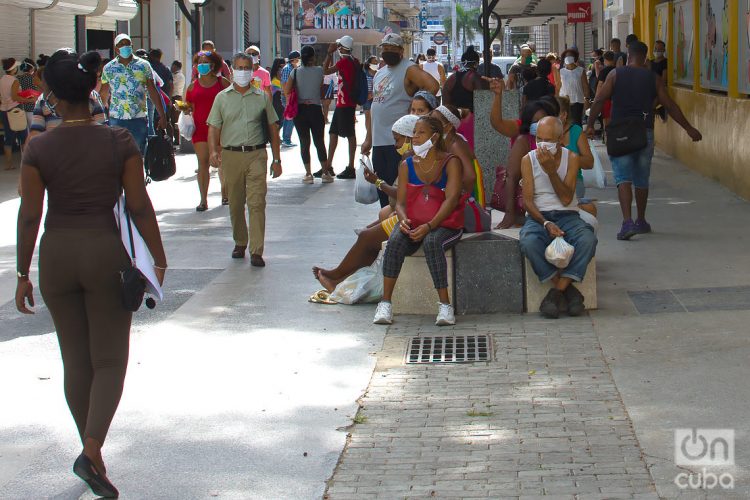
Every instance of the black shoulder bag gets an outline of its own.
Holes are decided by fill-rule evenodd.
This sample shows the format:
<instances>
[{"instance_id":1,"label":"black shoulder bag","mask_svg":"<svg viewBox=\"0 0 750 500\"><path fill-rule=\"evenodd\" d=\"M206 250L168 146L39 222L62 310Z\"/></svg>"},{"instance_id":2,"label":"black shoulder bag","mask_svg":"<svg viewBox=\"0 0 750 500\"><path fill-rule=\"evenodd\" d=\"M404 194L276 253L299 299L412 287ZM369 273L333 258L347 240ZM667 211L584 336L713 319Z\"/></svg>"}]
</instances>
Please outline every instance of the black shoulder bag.
<instances>
[{"instance_id":1,"label":"black shoulder bag","mask_svg":"<svg viewBox=\"0 0 750 500\"><path fill-rule=\"evenodd\" d=\"M634 117L627 117L613 121L606 127L607 145L607 152L609 156L614 157L624 156L646 148L648 144L646 121L648 114L644 114L644 118Z\"/></svg>"},{"instance_id":2,"label":"black shoulder bag","mask_svg":"<svg viewBox=\"0 0 750 500\"><path fill-rule=\"evenodd\" d=\"M132 312L138 311L143 301L146 287L146 279L142 272L136 267L136 255L133 240L132 225L129 213L125 205L123 208L128 228L128 235L130 251L129 264L119 272L122 292L122 303L125 309ZM118 164L119 159L117 153L114 131L112 131L112 140L113 156L115 168ZM118 201L118 214L117 219L119 228L120 224L119 209L119 198ZM120 227L120 235L123 234Z\"/></svg>"}]
</instances>

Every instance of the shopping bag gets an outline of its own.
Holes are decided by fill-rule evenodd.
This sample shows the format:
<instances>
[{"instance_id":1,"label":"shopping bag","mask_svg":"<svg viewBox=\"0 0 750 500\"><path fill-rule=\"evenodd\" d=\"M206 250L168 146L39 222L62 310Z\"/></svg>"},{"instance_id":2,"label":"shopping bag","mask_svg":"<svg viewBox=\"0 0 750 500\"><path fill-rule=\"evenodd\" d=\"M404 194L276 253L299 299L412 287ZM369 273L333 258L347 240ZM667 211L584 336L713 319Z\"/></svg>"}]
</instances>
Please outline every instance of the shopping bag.
<instances>
[{"instance_id":1,"label":"shopping bag","mask_svg":"<svg viewBox=\"0 0 750 500\"><path fill-rule=\"evenodd\" d=\"M194 120L192 115L181 112L179 116L177 124L178 126L180 135L187 140L190 141L195 131L195 125Z\"/></svg>"},{"instance_id":2,"label":"shopping bag","mask_svg":"<svg viewBox=\"0 0 750 500\"><path fill-rule=\"evenodd\" d=\"M379 198L376 186L365 179L365 170L366 168L372 171L372 165L368 155L363 155L360 159L359 166L356 171L355 187L355 201L362 204L371 204L377 202Z\"/></svg>"},{"instance_id":3,"label":"shopping bag","mask_svg":"<svg viewBox=\"0 0 750 500\"><path fill-rule=\"evenodd\" d=\"M361 268L341 282L330 295L330 298L338 303L351 305L357 303L378 303L382 297L383 291L383 276L382 272L383 264L383 252L382 250L373 264L368 267Z\"/></svg>"},{"instance_id":4,"label":"shopping bag","mask_svg":"<svg viewBox=\"0 0 750 500\"><path fill-rule=\"evenodd\" d=\"M594 145L593 141L589 140L589 144L594 160L594 166L590 169L581 169L583 175L585 187L604 189L606 186L606 175L604 171L600 157Z\"/></svg>"},{"instance_id":5,"label":"shopping bag","mask_svg":"<svg viewBox=\"0 0 750 500\"><path fill-rule=\"evenodd\" d=\"M545 258L550 263L561 269L567 267L574 253L574 247L565 241L563 237L556 237L545 250Z\"/></svg>"}]
</instances>

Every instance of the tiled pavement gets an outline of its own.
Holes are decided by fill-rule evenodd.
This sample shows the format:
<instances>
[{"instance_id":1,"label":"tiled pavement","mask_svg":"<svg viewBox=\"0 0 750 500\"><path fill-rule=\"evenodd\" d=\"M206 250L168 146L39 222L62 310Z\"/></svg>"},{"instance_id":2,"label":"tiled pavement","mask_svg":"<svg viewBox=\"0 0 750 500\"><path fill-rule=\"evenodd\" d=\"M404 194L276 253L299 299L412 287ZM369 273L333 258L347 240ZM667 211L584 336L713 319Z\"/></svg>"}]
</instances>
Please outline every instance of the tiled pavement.
<instances>
[{"instance_id":1,"label":"tiled pavement","mask_svg":"<svg viewBox=\"0 0 750 500\"><path fill-rule=\"evenodd\" d=\"M453 332L432 325L432 317L400 316L389 330L370 387L361 400L359 417L351 428L349 442L332 477L325 499L335 500L381 498L551 498L658 498L628 417L588 317L545 321L533 316L493 316L459 317ZM402 362L409 336L436 334L491 334L494 344L494 360L484 363L445 365L406 365Z\"/></svg>"}]
</instances>

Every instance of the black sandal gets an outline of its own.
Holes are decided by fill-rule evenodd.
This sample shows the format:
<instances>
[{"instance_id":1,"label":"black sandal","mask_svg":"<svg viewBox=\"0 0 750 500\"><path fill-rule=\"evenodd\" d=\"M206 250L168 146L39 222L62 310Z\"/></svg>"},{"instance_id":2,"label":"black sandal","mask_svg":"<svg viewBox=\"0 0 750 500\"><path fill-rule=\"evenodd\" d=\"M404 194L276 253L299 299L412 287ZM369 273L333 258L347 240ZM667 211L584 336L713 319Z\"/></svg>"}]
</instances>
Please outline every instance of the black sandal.
<instances>
[{"instance_id":1,"label":"black sandal","mask_svg":"<svg viewBox=\"0 0 750 500\"><path fill-rule=\"evenodd\" d=\"M102 474L98 470L94 464L87 456L82 453L76 460L73 467L74 473L87 483L94 494L100 497L107 498L119 498L119 493L116 487Z\"/></svg>"},{"instance_id":2,"label":"black sandal","mask_svg":"<svg viewBox=\"0 0 750 500\"><path fill-rule=\"evenodd\" d=\"M229 205L229 201L228 198L224 197L223 199L222 197L222 202L221 202L223 206Z\"/></svg>"},{"instance_id":3,"label":"black sandal","mask_svg":"<svg viewBox=\"0 0 750 500\"><path fill-rule=\"evenodd\" d=\"M207 210L207 203L201 203L196 207L196 211L199 212L203 212Z\"/></svg>"}]
</instances>

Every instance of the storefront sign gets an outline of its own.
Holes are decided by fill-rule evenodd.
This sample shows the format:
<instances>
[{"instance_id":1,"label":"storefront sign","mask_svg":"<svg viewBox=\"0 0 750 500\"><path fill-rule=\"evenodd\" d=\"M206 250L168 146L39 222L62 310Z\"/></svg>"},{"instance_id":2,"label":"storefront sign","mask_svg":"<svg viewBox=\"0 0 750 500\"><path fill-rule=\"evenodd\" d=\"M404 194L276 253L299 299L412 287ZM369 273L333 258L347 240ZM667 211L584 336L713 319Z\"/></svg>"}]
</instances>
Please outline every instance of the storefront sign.
<instances>
[{"instance_id":1,"label":"storefront sign","mask_svg":"<svg viewBox=\"0 0 750 500\"><path fill-rule=\"evenodd\" d=\"M436 45L440 45L444 44L446 40L446 35L442 32L438 32L433 35L433 41Z\"/></svg>"},{"instance_id":2,"label":"storefront sign","mask_svg":"<svg viewBox=\"0 0 750 500\"><path fill-rule=\"evenodd\" d=\"M311 45L317 43L317 37L313 35L300 35L300 44L305 45Z\"/></svg>"},{"instance_id":3,"label":"storefront sign","mask_svg":"<svg viewBox=\"0 0 750 500\"><path fill-rule=\"evenodd\" d=\"M318 29L366 29L366 14L352 15L318 14L314 18L314 24L313 28Z\"/></svg>"},{"instance_id":4,"label":"storefront sign","mask_svg":"<svg viewBox=\"0 0 750 500\"><path fill-rule=\"evenodd\" d=\"M355 6L353 1L351 5L344 0L334 1L325 1L314 3L304 0L300 2L298 17L301 22L298 26L300 30L308 29L325 30L362 30L367 28L367 16L362 5Z\"/></svg>"},{"instance_id":5,"label":"storefront sign","mask_svg":"<svg viewBox=\"0 0 750 500\"><path fill-rule=\"evenodd\" d=\"M567 21L569 24L580 23L588 23L592 22L592 11L590 2L567 3Z\"/></svg>"}]
</instances>

